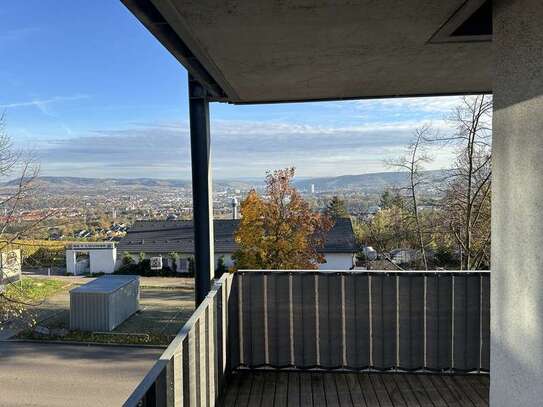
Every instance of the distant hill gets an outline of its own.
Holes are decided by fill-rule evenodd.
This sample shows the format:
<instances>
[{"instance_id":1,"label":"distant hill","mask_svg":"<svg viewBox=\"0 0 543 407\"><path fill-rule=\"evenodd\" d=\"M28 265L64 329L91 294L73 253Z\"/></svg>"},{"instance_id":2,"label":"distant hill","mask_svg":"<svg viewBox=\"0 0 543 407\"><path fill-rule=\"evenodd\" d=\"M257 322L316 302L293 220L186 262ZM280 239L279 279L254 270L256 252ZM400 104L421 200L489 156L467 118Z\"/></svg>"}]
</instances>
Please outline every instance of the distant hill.
<instances>
[{"instance_id":1,"label":"distant hill","mask_svg":"<svg viewBox=\"0 0 543 407\"><path fill-rule=\"evenodd\" d=\"M310 190L312 183L317 191L327 191L351 189L378 190L382 190L386 188L397 187L402 187L408 184L409 180L409 173L405 172L382 172L378 173L372 173L353 175L348 175L333 177L312 178L296 181L295 184L300 190ZM447 172L446 170L425 171L424 173L429 181L438 181L444 178Z\"/></svg>"},{"instance_id":2,"label":"distant hill","mask_svg":"<svg viewBox=\"0 0 543 407\"><path fill-rule=\"evenodd\" d=\"M94 178L72 177L42 176L37 179L39 185L46 188L74 189L85 188L97 188L120 187L126 186L133 187L156 187L160 186L169 187L191 187L190 181L182 180L165 180L149 178ZM17 186L20 179L14 179L2 184L3 187Z\"/></svg>"},{"instance_id":3,"label":"distant hill","mask_svg":"<svg viewBox=\"0 0 543 407\"><path fill-rule=\"evenodd\" d=\"M387 188L406 185L408 181L408 172L382 172L365 174L299 179L294 181L294 185L301 190L310 190L313 184L316 191L328 191L352 189L361 189L369 191L381 190ZM94 178L45 176L37 178L40 186L47 189L68 190L88 189L135 188L165 187L178 188L190 188L192 183L188 180L169 180L149 178ZM257 186L262 186L264 181L248 179L246 180L222 180L214 181L214 185L219 188L228 187L238 189L246 189ZM447 171L441 170L424 172L431 181L438 181L444 177ZM0 187L16 187L20 181L16 179L0 184Z\"/></svg>"}]
</instances>

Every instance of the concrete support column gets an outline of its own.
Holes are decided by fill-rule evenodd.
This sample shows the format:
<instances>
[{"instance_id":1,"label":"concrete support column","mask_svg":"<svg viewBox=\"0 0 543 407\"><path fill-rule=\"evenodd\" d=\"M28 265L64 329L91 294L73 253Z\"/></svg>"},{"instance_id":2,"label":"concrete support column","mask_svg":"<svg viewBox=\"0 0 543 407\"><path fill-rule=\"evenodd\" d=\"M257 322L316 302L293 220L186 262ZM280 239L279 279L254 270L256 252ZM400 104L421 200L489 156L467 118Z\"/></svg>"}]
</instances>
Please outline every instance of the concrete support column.
<instances>
[{"instance_id":1,"label":"concrete support column","mask_svg":"<svg viewBox=\"0 0 543 407\"><path fill-rule=\"evenodd\" d=\"M493 137L492 251L491 354L491 385L490 406L495 407L531 407L543 404L543 22L543 2L539 0L495 0L493 29L495 58Z\"/></svg>"},{"instance_id":2,"label":"concrete support column","mask_svg":"<svg viewBox=\"0 0 543 407\"><path fill-rule=\"evenodd\" d=\"M66 260L66 273L76 275L77 272L76 267L76 251L67 249L65 254Z\"/></svg>"},{"instance_id":3,"label":"concrete support column","mask_svg":"<svg viewBox=\"0 0 543 407\"><path fill-rule=\"evenodd\" d=\"M200 304L210 290L211 281L214 277L214 248L212 190L210 156L210 140L209 103L206 90L195 80L189 75L189 102L192 178L193 212L195 254L195 293L196 305Z\"/></svg>"}]
</instances>

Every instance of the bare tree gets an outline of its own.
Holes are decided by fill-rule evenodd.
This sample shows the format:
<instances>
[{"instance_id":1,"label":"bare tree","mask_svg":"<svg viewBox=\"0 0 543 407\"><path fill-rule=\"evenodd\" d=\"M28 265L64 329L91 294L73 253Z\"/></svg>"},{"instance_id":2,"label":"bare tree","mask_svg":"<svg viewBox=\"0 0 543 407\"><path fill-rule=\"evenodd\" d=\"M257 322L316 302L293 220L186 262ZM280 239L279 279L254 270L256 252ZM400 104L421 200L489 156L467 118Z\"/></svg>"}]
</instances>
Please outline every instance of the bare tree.
<instances>
[{"instance_id":1,"label":"bare tree","mask_svg":"<svg viewBox=\"0 0 543 407\"><path fill-rule=\"evenodd\" d=\"M423 185L425 181L423 173L424 169L424 165L432 161L426 150L425 141L431 137L432 131L430 125L425 125L415 130L413 142L408 145L405 154L395 160L387 161L388 165L403 171L407 171L409 175L409 185L401 189L407 192L409 204L406 208L408 215L408 220L412 222L414 227L417 238L418 249L420 253L424 269L428 270L428 264L426 250L425 233L420 214L418 198L419 188Z\"/></svg>"},{"instance_id":2,"label":"bare tree","mask_svg":"<svg viewBox=\"0 0 543 407\"><path fill-rule=\"evenodd\" d=\"M5 128L5 114L0 115L0 180L11 180L12 186L7 194L4 194L0 202L0 207L2 211L0 214L0 251L11 245L14 241L23 237L28 233L35 230L50 214L46 216L40 216L20 227L14 228L14 225L21 223L20 212L31 207L31 202L36 196L38 192L36 180L39 173L39 165L30 153L15 148Z\"/></svg>"},{"instance_id":3,"label":"bare tree","mask_svg":"<svg viewBox=\"0 0 543 407\"><path fill-rule=\"evenodd\" d=\"M444 183L444 192L443 205L445 217L445 222L453 235L460 248L462 269L476 269L485 264L489 266L490 232L491 168L491 134L492 98L486 95L464 97L461 104L457 107L450 119L456 128L451 136L438 136L430 137L429 141L447 144L454 146L456 150L456 158L455 163Z\"/></svg>"},{"instance_id":4,"label":"bare tree","mask_svg":"<svg viewBox=\"0 0 543 407\"><path fill-rule=\"evenodd\" d=\"M18 240L23 238L40 227L41 223L53 215L53 211L45 211L31 220L23 222L21 214L31 207L31 203L36 199L38 191L36 181L39 171L39 167L31 155L15 148L6 130L5 123L5 114L0 114L0 180L12 180L12 186L4 191L0 199L0 252L9 250L19 245ZM37 305L36 301L26 298L18 291L17 285L12 285L15 295L10 295L7 290L0 294L0 330L6 322L21 317L28 306ZM5 280L4 271L0 268L0 280ZM27 315L28 320L32 320L31 316Z\"/></svg>"}]
</instances>

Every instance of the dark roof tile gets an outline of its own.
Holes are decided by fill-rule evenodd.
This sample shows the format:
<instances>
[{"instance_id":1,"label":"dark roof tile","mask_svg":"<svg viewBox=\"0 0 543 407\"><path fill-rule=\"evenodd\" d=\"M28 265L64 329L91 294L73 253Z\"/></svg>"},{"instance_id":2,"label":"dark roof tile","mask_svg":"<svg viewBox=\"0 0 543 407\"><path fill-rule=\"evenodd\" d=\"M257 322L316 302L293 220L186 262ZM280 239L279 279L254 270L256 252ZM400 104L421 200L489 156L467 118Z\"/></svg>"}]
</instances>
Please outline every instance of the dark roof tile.
<instances>
[{"instance_id":1,"label":"dark roof tile","mask_svg":"<svg viewBox=\"0 0 543 407\"><path fill-rule=\"evenodd\" d=\"M136 221L132 227L128 230L126 236L117 243L117 251L124 252L168 253L173 252L194 254L194 241L192 220L163 220L161 221ZM322 252L329 253L350 253L355 252L357 246L350 219L338 219L332 229L327 233L325 245ZM216 253L231 253L238 249L234 239L234 234L239 224L239 220L214 220L215 249Z\"/></svg>"}]
</instances>

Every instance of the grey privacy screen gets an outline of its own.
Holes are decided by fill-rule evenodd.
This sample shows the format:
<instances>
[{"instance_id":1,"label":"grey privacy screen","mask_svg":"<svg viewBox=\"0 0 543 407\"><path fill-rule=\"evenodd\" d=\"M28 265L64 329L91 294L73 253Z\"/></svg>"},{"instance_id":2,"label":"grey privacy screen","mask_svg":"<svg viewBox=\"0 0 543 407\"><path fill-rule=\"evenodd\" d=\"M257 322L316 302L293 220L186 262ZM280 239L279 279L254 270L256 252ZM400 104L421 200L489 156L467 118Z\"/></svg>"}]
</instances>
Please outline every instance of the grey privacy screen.
<instances>
[{"instance_id":1,"label":"grey privacy screen","mask_svg":"<svg viewBox=\"0 0 543 407\"><path fill-rule=\"evenodd\" d=\"M257 367L261 366L306 368L391 369L414 370L489 371L490 272L392 272L252 271L235 273L229 305L230 341L230 355L232 366Z\"/></svg>"}]
</instances>

